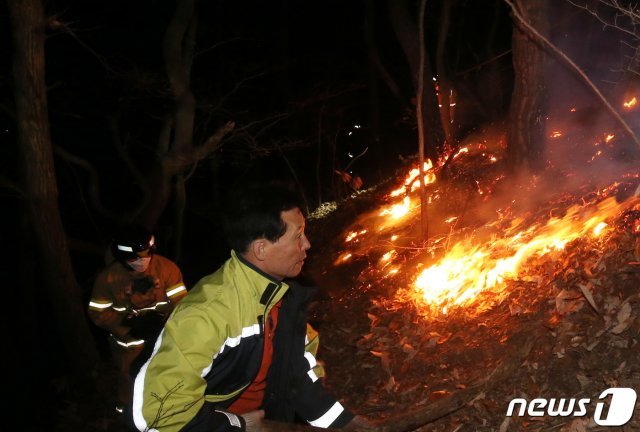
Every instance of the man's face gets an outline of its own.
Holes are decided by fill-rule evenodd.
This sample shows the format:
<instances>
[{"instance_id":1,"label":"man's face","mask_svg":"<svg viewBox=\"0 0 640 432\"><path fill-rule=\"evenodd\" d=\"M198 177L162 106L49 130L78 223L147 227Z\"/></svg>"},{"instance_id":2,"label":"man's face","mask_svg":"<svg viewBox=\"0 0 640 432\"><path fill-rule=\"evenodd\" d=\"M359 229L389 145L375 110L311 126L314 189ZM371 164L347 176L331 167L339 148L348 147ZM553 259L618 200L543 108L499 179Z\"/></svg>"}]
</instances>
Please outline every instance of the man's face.
<instances>
[{"instance_id":1,"label":"man's face","mask_svg":"<svg viewBox=\"0 0 640 432\"><path fill-rule=\"evenodd\" d=\"M264 270L269 274L279 280L295 277L301 272L306 256L306 252L311 246L304 232L305 226L305 222L304 217L298 208L294 208L286 211L281 212L281 218L286 224L287 228L285 233L275 242L266 241L265 252Z\"/></svg>"}]
</instances>

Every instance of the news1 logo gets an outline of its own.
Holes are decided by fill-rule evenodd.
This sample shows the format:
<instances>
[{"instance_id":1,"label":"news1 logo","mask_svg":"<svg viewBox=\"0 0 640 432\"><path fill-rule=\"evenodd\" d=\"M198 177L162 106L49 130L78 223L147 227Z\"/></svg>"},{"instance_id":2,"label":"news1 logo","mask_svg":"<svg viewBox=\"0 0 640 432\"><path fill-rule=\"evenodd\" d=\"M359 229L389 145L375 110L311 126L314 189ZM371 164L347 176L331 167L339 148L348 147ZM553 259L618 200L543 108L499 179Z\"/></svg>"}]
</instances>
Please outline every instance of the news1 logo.
<instances>
[{"instance_id":1,"label":"news1 logo","mask_svg":"<svg viewBox=\"0 0 640 432\"><path fill-rule=\"evenodd\" d=\"M507 417L517 416L522 417L526 415L533 417L541 417L546 415L552 417L580 417L587 415L587 409L592 399L584 398L580 399L570 398L553 399L538 398L528 401L522 398L516 398L510 401L507 412ZM637 397L635 390L630 388L609 388L601 393L595 406L594 419L595 423L600 426L621 426L626 424L632 417ZM608 404L603 401L611 395L611 399ZM604 415L607 404L608 410Z\"/></svg>"}]
</instances>

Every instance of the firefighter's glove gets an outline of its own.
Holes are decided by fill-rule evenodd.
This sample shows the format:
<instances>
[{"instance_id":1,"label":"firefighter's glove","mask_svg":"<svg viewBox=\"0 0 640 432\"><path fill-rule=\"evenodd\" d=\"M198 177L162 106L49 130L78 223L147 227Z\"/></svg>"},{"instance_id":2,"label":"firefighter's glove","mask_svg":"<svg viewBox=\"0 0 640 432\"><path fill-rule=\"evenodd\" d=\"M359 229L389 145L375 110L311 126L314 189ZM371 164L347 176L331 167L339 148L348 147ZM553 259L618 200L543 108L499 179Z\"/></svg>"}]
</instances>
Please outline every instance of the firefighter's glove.
<instances>
[{"instance_id":1,"label":"firefighter's glove","mask_svg":"<svg viewBox=\"0 0 640 432\"><path fill-rule=\"evenodd\" d=\"M129 335L134 338L149 340L155 340L161 331L163 327L165 320L163 315L154 311L140 315L127 319L124 325L129 326L131 329Z\"/></svg>"},{"instance_id":2,"label":"firefighter's glove","mask_svg":"<svg viewBox=\"0 0 640 432\"><path fill-rule=\"evenodd\" d=\"M245 423L245 428L246 432L260 432L263 430L263 426L262 421L264 417L264 410L256 410L258 411L253 411L246 413L242 415Z\"/></svg>"}]
</instances>

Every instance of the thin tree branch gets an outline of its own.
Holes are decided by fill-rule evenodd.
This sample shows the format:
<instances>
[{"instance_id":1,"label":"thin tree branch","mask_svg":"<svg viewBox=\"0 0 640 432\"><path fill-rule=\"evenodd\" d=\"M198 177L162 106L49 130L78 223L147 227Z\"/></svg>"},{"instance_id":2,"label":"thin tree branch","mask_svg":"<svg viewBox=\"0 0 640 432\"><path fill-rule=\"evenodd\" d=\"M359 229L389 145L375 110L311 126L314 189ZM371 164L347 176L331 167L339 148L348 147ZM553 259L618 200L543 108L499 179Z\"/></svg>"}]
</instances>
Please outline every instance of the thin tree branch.
<instances>
[{"instance_id":1,"label":"thin tree branch","mask_svg":"<svg viewBox=\"0 0 640 432\"><path fill-rule=\"evenodd\" d=\"M276 145L277 149L281 155L289 169L291 173L293 178L296 183L301 194L304 202L305 208L305 214L309 214L309 207L306 195L297 175L294 168L280 146Z\"/></svg>"},{"instance_id":2,"label":"thin tree branch","mask_svg":"<svg viewBox=\"0 0 640 432\"><path fill-rule=\"evenodd\" d=\"M224 137L230 133L235 127L235 123L230 121L220 128L202 145L194 148L189 152L185 154L173 153L163 161L163 169L165 169L167 173L176 174L186 169L191 165L199 162L207 157L218 149Z\"/></svg>"},{"instance_id":3,"label":"thin tree branch","mask_svg":"<svg viewBox=\"0 0 640 432\"><path fill-rule=\"evenodd\" d=\"M64 22L59 19L59 15L55 15L47 18L47 25L51 30L60 31L65 34L66 34L76 41L78 44L88 51L91 55L95 57L99 63L103 66L105 70L109 71L110 73L117 74L117 73L107 62L106 57L100 54L93 49L77 36L76 32L68 25Z\"/></svg>"},{"instance_id":4,"label":"thin tree branch","mask_svg":"<svg viewBox=\"0 0 640 432\"><path fill-rule=\"evenodd\" d=\"M565 0L569 3L578 8L586 11L607 27L613 27L635 38L639 38L640 36L634 23L640 19L640 16L632 10L627 10L620 6L616 0L611 0L611 2L600 0L599 3L618 11L631 20L633 30L626 29L617 21L618 17L616 16L613 23L609 22L600 16L597 11L589 8L588 4L579 4L571 0Z\"/></svg>"},{"instance_id":5,"label":"thin tree branch","mask_svg":"<svg viewBox=\"0 0 640 432\"><path fill-rule=\"evenodd\" d=\"M486 65L495 61L506 55L510 54L512 50L510 49L509 49L489 59L475 65L467 69L462 71L455 74L457 76L461 76L466 74L476 69L479 69Z\"/></svg>"}]
</instances>

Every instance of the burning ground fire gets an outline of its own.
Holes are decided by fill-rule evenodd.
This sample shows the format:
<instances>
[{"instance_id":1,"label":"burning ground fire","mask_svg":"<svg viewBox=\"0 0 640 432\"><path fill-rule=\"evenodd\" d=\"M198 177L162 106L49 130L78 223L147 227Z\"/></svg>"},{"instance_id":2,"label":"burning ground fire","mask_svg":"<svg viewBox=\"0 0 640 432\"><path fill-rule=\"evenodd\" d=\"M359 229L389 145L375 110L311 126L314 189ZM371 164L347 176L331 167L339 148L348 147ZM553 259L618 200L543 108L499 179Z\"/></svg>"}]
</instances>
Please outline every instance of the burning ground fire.
<instances>
[{"instance_id":1,"label":"burning ground fire","mask_svg":"<svg viewBox=\"0 0 640 432\"><path fill-rule=\"evenodd\" d=\"M640 207L637 198L632 197L619 204L613 196L617 185L596 192L589 200L574 198L573 202L579 203L548 214L539 215L534 219L505 214L470 233L455 229L460 217L449 214L440 224L451 227L449 234L437 236L425 244L418 241L415 233L420 215L420 172L416 166L409 171L401 185L385 196L385 203L375 210L361 216L344 237L343 248L333 265L345 265L358 259L365 259L370 264L359 279L365 287L384 281L396 287L394 302L401 303L413 302L427 316L438 316L462 309L466 315L474 315L490 309L509 296L509 280L527 280L527 265L534 259L544 258L553 260L574 240L581 238L599 241L613 231L612 220L628 210ZM429 161L424 164L424 179L430 203L438 201L442 194L436 174L438 166ZM471 152L483 158L484 163L494 163L497 157L480 147L473 149L465 146L457 151L453 158L465 156ZM481 185L476 179L478 194L491 194L490 186ZM607 143L614 137L609 133L604 139Z\"/></svg>"},{"instance_id":2,"label":"burning ground fire","mask_svg":"<svg viewBox=\"0 0 640 432\"><path fill-rule=\"evenodd\" d=\"M521 226L518 222L504 233L504 237L495 237L490 241L477 244L472 241L462 241L455 244L438 262L419 272L414 283L417 293L406 292L402 295L422 297L431 310L446 313L452 307L475 307L479 310L488 308L502 301L507 294L505 280L517 278L523 265L531 258L552 254L565 248L566 244L582 236L597 237L604 234L610 226L604 221L618 214L622 207L612 198L608 198L603 201L585 209L581 206L572 206L564 217L551 218L544 224L534 224L528 227ZM591 213L588 217L583 213Z\"/></svg>"}]
</instances>

